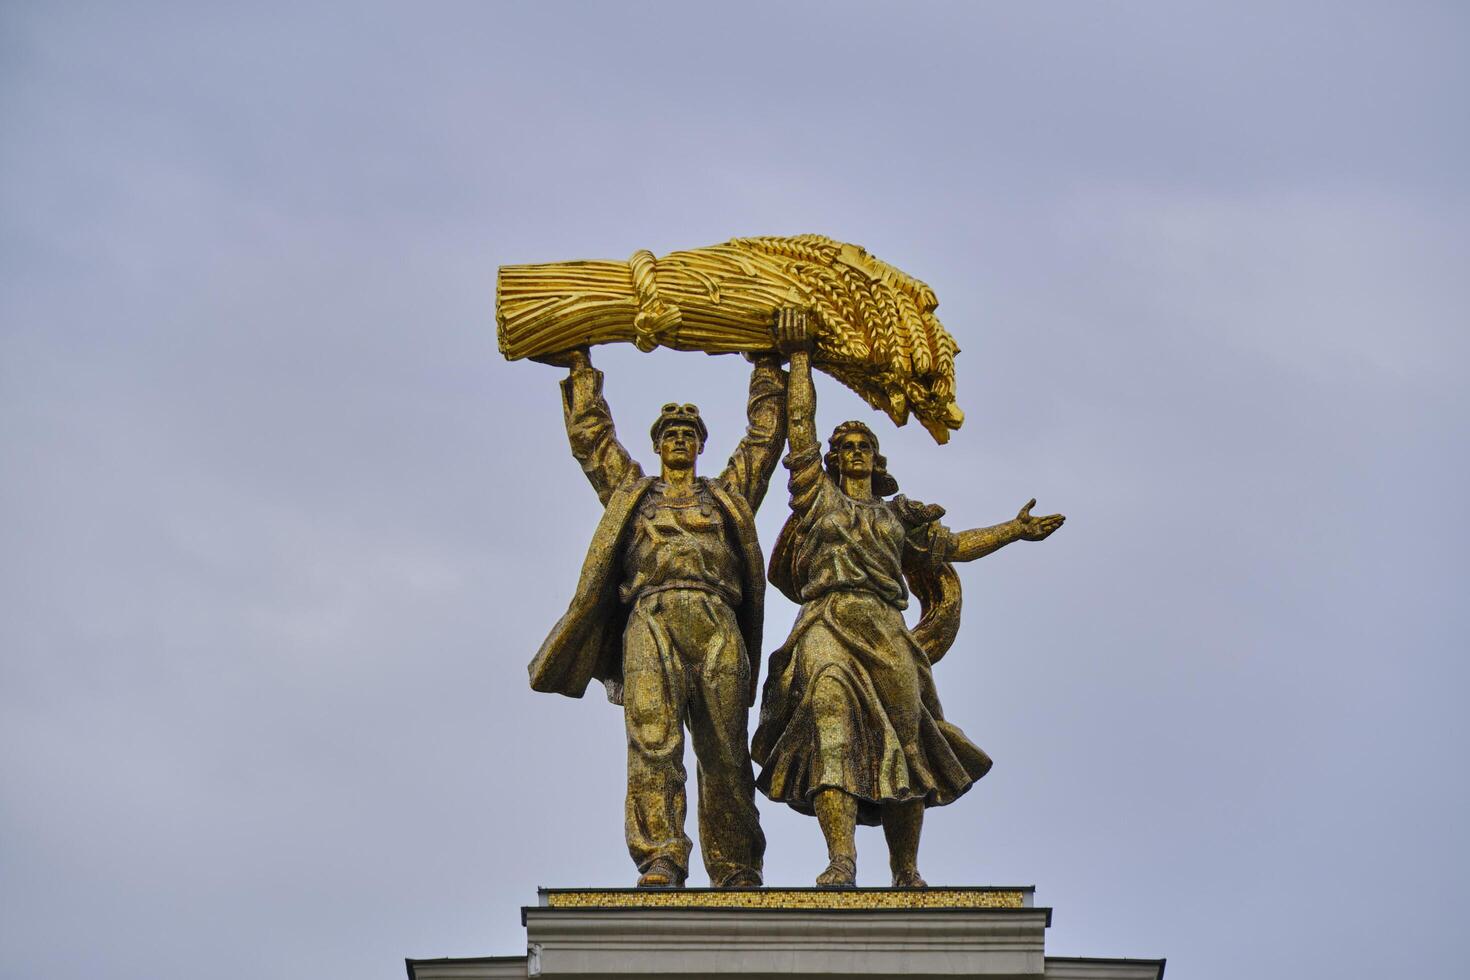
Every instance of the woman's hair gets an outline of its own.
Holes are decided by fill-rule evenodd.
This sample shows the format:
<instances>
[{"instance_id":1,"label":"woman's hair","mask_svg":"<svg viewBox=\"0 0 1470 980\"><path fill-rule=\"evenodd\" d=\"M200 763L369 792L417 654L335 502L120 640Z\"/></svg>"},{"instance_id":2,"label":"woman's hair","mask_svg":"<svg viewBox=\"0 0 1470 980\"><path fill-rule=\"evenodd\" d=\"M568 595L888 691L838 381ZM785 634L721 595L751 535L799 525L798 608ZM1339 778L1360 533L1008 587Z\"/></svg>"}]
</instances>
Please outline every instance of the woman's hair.
<instances>
[{"instance_id":1,"label":"woman's hair","mask_svg":"<svg viewBox=\"0 0 1470 980\"><path fill-rule=\"evenodd\" d=\"M874 450L874 463L872 477L872 490L875 496L887 496L897 492L898 486L897 480L888 473L886 457L879 453L879 442L874 432L863 422L854 420L842 423L834 429L828 443L829 447L824 457L824 467L833 480L840 482L841 475L839 459L839 445L844 436L857 432L865 434L871 442Z\"/></svg>"}]
</instances>

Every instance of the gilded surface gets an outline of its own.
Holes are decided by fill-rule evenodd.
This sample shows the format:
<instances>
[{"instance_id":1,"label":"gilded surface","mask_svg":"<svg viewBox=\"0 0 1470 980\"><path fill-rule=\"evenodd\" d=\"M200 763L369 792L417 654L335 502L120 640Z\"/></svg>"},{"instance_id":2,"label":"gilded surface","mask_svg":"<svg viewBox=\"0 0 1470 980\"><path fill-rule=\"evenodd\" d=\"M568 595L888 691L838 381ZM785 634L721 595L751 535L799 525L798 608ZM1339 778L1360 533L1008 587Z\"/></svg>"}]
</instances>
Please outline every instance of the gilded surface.
<instances>
[{"instance_id":1,"label":"gilded surface","mask_svg":"<svg viewBox=\"0 0 1470 980\"><path fill-rule=\"evenodd\" d=\"M895 888L927 888L917 863L925 807L946 805L964 794L992 766L988 756L944 716L931 670L956 640L962 606L955 567L1018 541L1042 541L1063 524L1062 515L1032 516L1032 500L1011 521L955 532L942 523L945 510L900 496L872 429L857 421L837 426L824 449L815 432L814 366L839 378L901 424L911 410L941 443L962 418L953 401L954 343L932 314L936 302L928 287L853 247L812 235L790 239L745 239L663 257L640 251L629 263L579 262L501 268L497 307L502 353L568 368L561 392L570 447L603 507L572 602L528 666L532 689L580 698L595 679L624 710L628 776L624 834L643 888L683 888L689 868L683 740L687 729L699 763L698 814L702 858L713 887L735 889L728 897L560 893L609 896L610 904L720 904L787 907L871 907L992 903L994 892L875 893L743 892L762 883L764 841L754 800L755 789L817 819L829 855L818 886L846 889L856 882L855 828L858 822L883 826ZM670 402L649 429L661 469L649 477L618 438L587 345L616 340L716 352L745 351L752 361L746 433L717 478L698 477L696 463L711 433L695 405ZM746 745L747 720L760 684L765 568L753 521L787 441L791 514L773 550L769 578L800 610L790 635L771 655L754 743ZM921 604L919 623L911 630L901 614L912 596Z\"/></svg>"},{"instance_id":2,"label":"gilded surface","mask_svg":"<svg viewBox=\"0 0 1470 980\"><path fill-rule=\"evenodd\" d=\"M692 842L685 832L687 774L683 762L686 726L699 763L698 816L702 857L712 885L745 886L760 884L765 843L754 801L754 781L747 741L747 718L757 690L765 578L752 515L763 499L785 438L785 375L775 354L756 355L750 382L747 430L722 472L712 480L698 477L695 466L709 432L695 405L666 404L649 433L661 463L658 477L647 476L617 436L598 372L584 349L548 359L569 368L562 386L565 422L571 449L605 509L590 545L575 596L528 668L533 689L580 697L592 679L603 681L610 699L624 707L628 778L624 834L643 886L679 886L687 878Z\"/></svg>"},{"instance_id":3,"label":"gilded surface","mask_svg":"<svg viewBox=\"0 0 1470 980\"><path fill-rule=\"evenodd\" d=\"M788 890L773 888L756 890L704 891L673 890L665 891L575 891L546 893L546 905L552 908L751 908L830 910L849 909L984 908L1024 908L1024 893L1018 890L984 890L933 888L895 891L859 889L849 890Z\"/></svg>"},{"instance_id":4,"label":"gilded surface","mask_svg":"<svg viewBox=\"0 0 1470 980\"><path fill-rule=\"evenodd\" d=\"M860 822L884 827L894 886L923 887L917 864L924 808L952 803L991 768L991 759L944 717L931 670L958 630L959 582L951 563L973 560L1018 540L1040 541L1062 526L1063 516L1032 517L1029 502L1012 522L955 533L939 522L945 510L897 496L898 482L888 471L875 435L864 423L846 422L833 432L824 455L815 430L815 393L811 377L811 330L803 311L781 312L776 342L790 357L788 412L790 515L775 546L770 569L771 582L801 608L790 635L772 655L751 755L762 768L756 784L772 799L817 817L827 845L829 864L816 883L836 887L853 885L856 873L855 825ZM911 633L902 616L908 597L907 581L913 582L925 607L919 628Z\"/></svg>"},{"instance_id":5,"label":"gilded surface","mask_svg":"<svg viewBox=\"0 0 1470 980\"><path fill-rule=\"evenodd\" d=\"M817 235L744 238L658 257L641 250L627 262L590 260L500 267L497 286L497 317L500 351L509 359L544 356L584 345L630 341L646 352L657 346L714 353L770 351L774 345L769 324L777 311L788 306L809 310L814 320L814 363L902 426L912 412L938 442L944 443L964 419L954 397L956 343L934 314L938 300L928 285L877 259L863 248Z\"/></svg>"}]
</instances>

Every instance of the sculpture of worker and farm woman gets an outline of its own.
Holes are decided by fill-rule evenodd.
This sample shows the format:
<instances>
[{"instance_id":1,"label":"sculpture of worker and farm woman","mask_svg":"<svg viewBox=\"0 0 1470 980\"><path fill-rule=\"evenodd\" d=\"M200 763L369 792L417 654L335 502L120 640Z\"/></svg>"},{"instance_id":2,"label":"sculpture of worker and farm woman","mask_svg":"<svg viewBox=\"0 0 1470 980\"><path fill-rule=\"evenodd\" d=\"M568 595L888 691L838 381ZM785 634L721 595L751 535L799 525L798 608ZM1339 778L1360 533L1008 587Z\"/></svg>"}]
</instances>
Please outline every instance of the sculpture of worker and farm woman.
<instances>
[{"instance_id":1,"label":"sculpture of worker and farm woman","mask_svg":"<svg viewBox=\"0 0 1470 980\"><path fill-rule=\"evenodd\" d=\"M683 888L690 865L683 758L686 727L698 761L697 816L701 856L713 888L762 886L764 842L754 792L817 818L829 859L815 884L828 889L856 885L855 826L881 825L888 845L893 887L924 888L917 856L925 809L954 802L991 768L991 759L943 714L932 671L959 631L960 587L954 564L983 557L1014 541L1042 541L1064 524L1062 515L1032 516L1030 501L1012 521L954 532L941 521L946 511L902 496L873 430L861 421L842 422L823 444L816 431L813 367L829 373L901 424L911 412L942 443L964 418L953 402L954 342L932 314L937 302L928 287L854 246L812 236L742 239L658 258L641 251L628 262L578 262L501 268L497 309L502 353L563 367L562 400L570 448L605 508L586 555L575 595L528 667L533 689L580 698L594 678L623 709L627 743L626 841L642 888ZM618 439L590 346L618 340L719 353L741 351L752 363L745 434L717 476L698 475L710 429L695 404L666 403L649 430L659 469L647 473ZM783 453L791 510L766 565L753 520ZM771 652L763 686L760 682L766 579L800 609L790 634ZM912 594L923 612L912 630L902 616ZM760 692L758 727L748 744L748 716Z\"/></svg>"}]
</instances>

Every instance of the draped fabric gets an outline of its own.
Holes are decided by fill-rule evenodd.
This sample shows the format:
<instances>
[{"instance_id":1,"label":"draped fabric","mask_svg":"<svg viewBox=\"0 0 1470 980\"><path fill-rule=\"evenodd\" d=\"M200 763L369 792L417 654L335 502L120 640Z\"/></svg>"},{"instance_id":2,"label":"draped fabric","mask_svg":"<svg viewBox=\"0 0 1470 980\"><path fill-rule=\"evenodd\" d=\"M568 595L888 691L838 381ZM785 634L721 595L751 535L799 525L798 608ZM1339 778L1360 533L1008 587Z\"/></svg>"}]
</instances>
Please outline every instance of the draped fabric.
<instances>
[{"instance_id":1,"label":"draped fabric","mask_svg":"<svg viewBox=\"0 0 1470 980\"><path fill-rule=\"evenodd\" d=\"M781 571L804 604L788 639L772 654L751 756L763 766L756 785L770 798L811 814L813 796L821 789L838 788L858 798L861 823L878 824L880 804L922 799L926 806L948 805L991 768L991 759L943 716L928 657L909 631L901 613L908 596L902 572L906 548L909 560L943 561L949 532L935 521L915 522L927 509L903 501L857 500L846 496L822 469L819 450L811 446L788 455L792 509L786 548L777 547L788 567ZM932 546L916 553L916 541Z\"/></svg>"}]
</instances>

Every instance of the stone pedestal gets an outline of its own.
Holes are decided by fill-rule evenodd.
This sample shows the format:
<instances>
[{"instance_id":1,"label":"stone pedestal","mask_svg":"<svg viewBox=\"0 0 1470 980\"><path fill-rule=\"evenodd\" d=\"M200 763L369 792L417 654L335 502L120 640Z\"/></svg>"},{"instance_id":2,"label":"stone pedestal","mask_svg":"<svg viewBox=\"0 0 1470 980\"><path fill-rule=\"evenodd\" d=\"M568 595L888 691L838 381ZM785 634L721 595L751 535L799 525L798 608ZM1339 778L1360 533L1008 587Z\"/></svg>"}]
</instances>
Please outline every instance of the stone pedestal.
<instances>
[{"instance_id":1,"label":"stone pedestal","mask_svg":"<svg viewBox=\"0 0 1470 980\"><path fill-rule=\"evenodd\" d=\"M663 980L723 976L760 980L782 976L981 977L991 980L1163 980L1164 960L1046 957L1044 941L1052 910L1034 907L1032 887L969 887L921 889L862 888L830 890L800 888L639 890L635 889L540 889L538 905L522 908L528 952L521 956L407 960L408 980L487 980L506 977L659 978Z\"/></svg>"}]
</instances>

